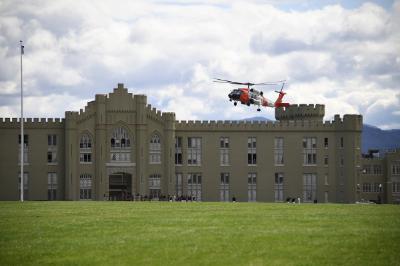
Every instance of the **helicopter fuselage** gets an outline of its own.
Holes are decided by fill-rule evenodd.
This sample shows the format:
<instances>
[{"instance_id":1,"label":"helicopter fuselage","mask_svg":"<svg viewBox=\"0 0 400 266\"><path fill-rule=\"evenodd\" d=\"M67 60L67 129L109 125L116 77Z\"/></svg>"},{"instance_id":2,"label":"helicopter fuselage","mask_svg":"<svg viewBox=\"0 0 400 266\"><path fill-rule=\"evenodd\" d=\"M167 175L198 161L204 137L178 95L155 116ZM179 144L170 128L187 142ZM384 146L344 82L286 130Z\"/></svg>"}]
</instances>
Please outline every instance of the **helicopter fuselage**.
<instances>
[{"instance_id":1,"label":"helicopter fuselage","mask_svg":"<svg viewBox=\"0 0 400 266\"><path fill-rule=\"evenodd\" d=\"M230 101L233 101L235 106L236 106L238 101L242 104L249 106L252 104L258 106L257 111L260 111L260 106L269 107L286 107L290 105L287 103L282 103L282 99L285 94L284 92L278 92L279 94L278 99L274 102L273 102L268 99L264 97L262 92L251 88L239 88L231 91L228 95Z\"/></svg>"}]
</instances>

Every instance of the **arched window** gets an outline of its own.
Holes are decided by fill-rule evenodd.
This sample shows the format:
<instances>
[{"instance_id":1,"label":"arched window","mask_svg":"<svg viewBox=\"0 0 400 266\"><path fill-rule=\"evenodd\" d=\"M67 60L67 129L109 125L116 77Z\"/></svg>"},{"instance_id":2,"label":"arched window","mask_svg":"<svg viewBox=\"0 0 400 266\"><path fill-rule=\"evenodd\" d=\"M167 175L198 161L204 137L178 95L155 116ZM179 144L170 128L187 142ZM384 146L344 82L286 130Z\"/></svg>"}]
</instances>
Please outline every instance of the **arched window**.
<instances>
[{"instance_id":1,"label":"arched window","mask_svg":"<svg viewBox=\"0 0 400 266\"><path fill-rule=\"evenodd\" d=\"M119 128L114 129L111 139L111 148L129 148L130 146L130 140L129 135L125 129L121 127Z\"/></svg>"},{"instance_id":2,"label":"arched window","mask_svg":"<svg viewBox=\"0 0 400 266\"><path fill-rule=\"evenodd\" d=\"M92 146L91 139L89 135L87 134L83 134L80 139L80 148L91 148Z\"/></svg>"},{"instance_id":3,"label":"arched window","mask_svg":"<svg viewBox=\"0 0 400 266\"><path fill-rule=\"evenodd\" d=\"M149 152L149 162L152 164L157 164L161 163L161 144L160 137L156 134L154 134L151 139L150 141Z\"/></svg>"},{"instance_id":4,"label":"arched window","mask_svg":"<svg viewBox=\"0 0 400 266\"><path fill-rule=\"evenodd\" d=\"M80 163L91 163L92 161L92 144L91 137L87 134L83 134L80 139Z\"/></svg>"},{"instance_id":5,"label":"arched window","mask_svg":"<svg viewBox=\"0 0 400 266\"><path fill-rule=\"evenodd\" d=\"M85 200L92 199L92 176L89 174L81 174L80 177L80 198L81 200Z\"/></svg>"},{"instance_id":6,"label":"arched window","mask_svg":"<svg viewBox=\"0 0 400 266\"><path fill-rule=\"evenodd\" d=\"M120 127L113 130L110 142L111 147L110 160L114 162L129 162L131 161L131 157L130 138L128 133L125 128Z\"/></svg>"}]
</instances>

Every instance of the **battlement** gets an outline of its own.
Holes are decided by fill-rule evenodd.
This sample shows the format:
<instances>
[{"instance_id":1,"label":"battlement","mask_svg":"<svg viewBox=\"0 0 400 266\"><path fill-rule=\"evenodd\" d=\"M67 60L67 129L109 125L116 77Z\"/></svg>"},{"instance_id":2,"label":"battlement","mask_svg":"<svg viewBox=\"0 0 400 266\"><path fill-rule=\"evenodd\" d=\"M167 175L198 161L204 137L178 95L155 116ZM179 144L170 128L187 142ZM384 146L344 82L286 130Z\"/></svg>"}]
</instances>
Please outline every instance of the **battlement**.
<instances>
[{"instance_id":1,"label":"battlement","mask_svg":"<svg viewBox=\"0 0 400 266\"><path fill-rule=\"evenodd\" d=\"M312 105L314 104L299 104L301 105L294 104L296 105L291 105L288 107L284 107L276 108L275 111L275 116L276 120L282 121L287 120L313 120L322 121L325 114L325 106L320 104Z\"/></svg>"},{"instance_id":2,"label":"battlement","mask_svg":"<svg viewBox=\"0 0 400 266\"><path fill-rule=\"evenodd\" d=\"M28 129L31 128L63 128L65 119L61 118L24 118L24 127ZM0 118L0 128L19 128L21 119L19 118Z\"/></svg>"},{"instance_id":3,"label":"battlement","mask_svg":"<svg viewBox=\"0 0 400 266\"><path fill-rule=\"evenodd\" d=\"M175 120L175 113L171 112L162 112L151 106L151 104L148 104L146 107L147 118L160 122L174 122Z\"/></svg>"},{"instance_id":4,"label":"battlement","mask_svg":"<svg viewBox=\"0 0 400 266\"><path fill-rule=\"evenodd\" d=\"M148 104L146 107L147 118L149 118L156 121L162 121L162 112L151 106L151 104Z\"/></svg>"},{"instance_id":5,"label":"battlement","mask_svg":"<svg viewBox=\"0 0 400 266\"><path fill-rule=\"evenodd\" d=\"M362 115L344 115L343 119L338 115L336 115L334 120L330 121L314 120L292 120L270 121L264 121L232 120L206 120L202 121L198 120L180 121L176 121L176 131L216 131L220 130L235 131L243 131L247 130L254 131L311 131L335 131L339 130L346 131L362 131Z\"/></svg>"}]
</instances>

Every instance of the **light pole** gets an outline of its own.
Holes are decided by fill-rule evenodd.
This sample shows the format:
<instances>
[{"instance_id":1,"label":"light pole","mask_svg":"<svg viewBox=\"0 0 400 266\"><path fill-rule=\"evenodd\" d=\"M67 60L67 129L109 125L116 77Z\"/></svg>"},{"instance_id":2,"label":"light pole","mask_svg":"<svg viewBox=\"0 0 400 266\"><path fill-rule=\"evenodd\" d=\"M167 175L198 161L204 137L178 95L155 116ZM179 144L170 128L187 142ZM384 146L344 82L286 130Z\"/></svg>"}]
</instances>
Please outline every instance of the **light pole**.
<instances>
[{"instance_id":1,"label":"light pole","mask_svg":"<svg viewBox=\"0 0 400 266\"><path fill-rule=\"evenodd\" d=\"M21 81L20 79L21 93L21 118L20 122L21 124L20 143L21 151L20 149L21 154L20 159L20 201L23 202L24 200L24 131L23 110L23 74L22 61L22 57L24 53L24 47L22 44L22 40L20 40L20 71L21 77L20 75Z\"/></svg>"}]
</instances>

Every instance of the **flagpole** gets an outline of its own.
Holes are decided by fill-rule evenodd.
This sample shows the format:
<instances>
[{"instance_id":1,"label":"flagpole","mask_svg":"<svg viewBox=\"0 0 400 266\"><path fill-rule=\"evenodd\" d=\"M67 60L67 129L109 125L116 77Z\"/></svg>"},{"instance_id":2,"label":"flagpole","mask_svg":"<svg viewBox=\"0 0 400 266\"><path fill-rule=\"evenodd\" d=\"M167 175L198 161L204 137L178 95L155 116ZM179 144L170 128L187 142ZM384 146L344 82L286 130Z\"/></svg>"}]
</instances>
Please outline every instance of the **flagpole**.
<instances>
[{"instance_id":1,"label":"flagpole","mask_svg":"<svg viewBox=\"0 0 400 266\"><path fill-rule=\"evenodd\" d=\"M21 143L20 148L21 146L20 171L20 201L23 202L24 200L24 131L23 110L23 79L22 56L24 52L24 47L22 44L22 40L20 40L20 70L21 78L20 82L21 90L21 121L20 119L21 125L21 136L20 141Z\"/></svg>"}]
</instances>

